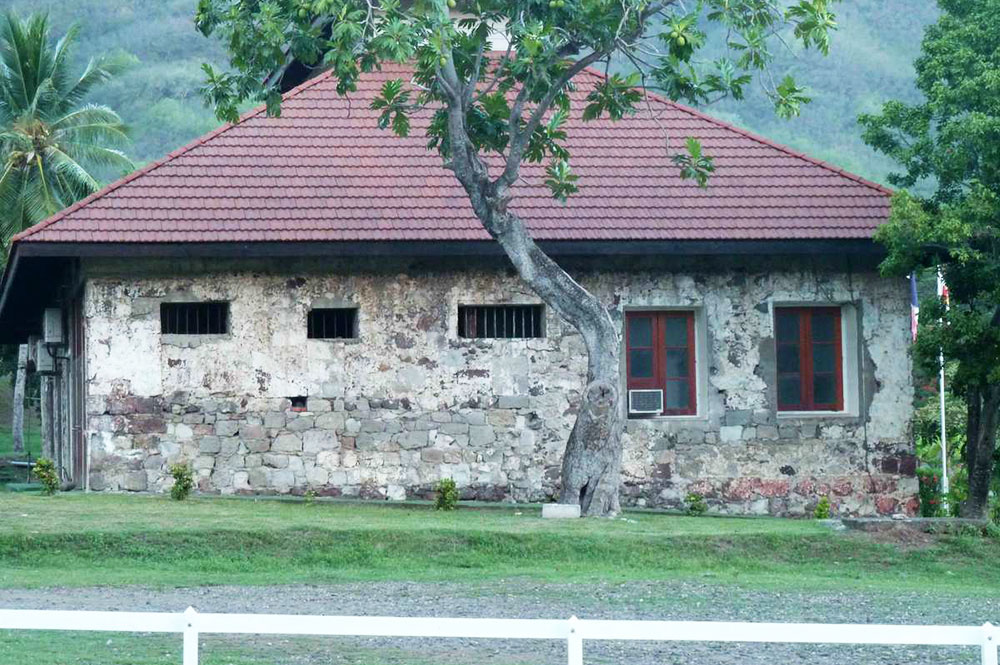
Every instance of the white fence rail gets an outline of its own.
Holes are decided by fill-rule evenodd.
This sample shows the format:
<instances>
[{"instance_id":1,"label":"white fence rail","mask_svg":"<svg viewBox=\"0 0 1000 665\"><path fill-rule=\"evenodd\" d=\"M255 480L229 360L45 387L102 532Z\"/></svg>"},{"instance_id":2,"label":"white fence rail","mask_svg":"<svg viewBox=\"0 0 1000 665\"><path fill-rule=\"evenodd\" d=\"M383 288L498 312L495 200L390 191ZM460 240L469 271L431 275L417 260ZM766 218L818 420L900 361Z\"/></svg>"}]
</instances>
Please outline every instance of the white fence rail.
<instances>
[{"instance_id":1,"label":"white fence rail","mask_svg":"<svg viewBox=\"0 0 1000 665\"><path fill-rule=\"evenodd\" d=\"M55 630L160 633L179 633L183 635L183 665L198 665L198 640L200 634L273 634L327 636L359 636L561 640L567 643L568 665L583 665L583 640L672 641L959 646L979 647L982 665L998 665L997 643L1000 638L1000 630L989 623L977 626L703 622L679 621L626 621L580 620L575 617L565 620L539 620L232 614L199 613L190 607L184 613L157 613L21 610L0 610L0 630Z\"/></svg>"}]
</instances>

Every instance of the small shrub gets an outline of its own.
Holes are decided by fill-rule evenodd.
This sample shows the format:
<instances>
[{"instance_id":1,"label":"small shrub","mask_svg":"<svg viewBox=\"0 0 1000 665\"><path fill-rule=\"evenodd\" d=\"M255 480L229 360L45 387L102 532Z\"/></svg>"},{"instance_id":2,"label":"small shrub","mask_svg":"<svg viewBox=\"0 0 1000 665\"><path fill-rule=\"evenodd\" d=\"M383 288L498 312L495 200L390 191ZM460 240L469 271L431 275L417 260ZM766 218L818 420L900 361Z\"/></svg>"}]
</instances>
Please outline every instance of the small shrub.
<instances>
[{"instance_id":1,"label":"small shrub","mask_svg":"<svg viewBox=\"0 0 1000 665\"><path fill-rule=\"evenodd\" d=\"M934 467L922 467L917 469L918 493L920 504L920 513L922 517L938 517L943 515L941 488L941 470Z\"/></svg>"},{"instance_id":2,"label":"small shrub","mask_svg":"<svg viewBox=\"0 0 1000 665\"><path fill-rule=\"evenodd\" d=\"M824 495L818 501L814 509L813 514L815 519L829 519L831 516L831 504L829 498Z\"/></svg>"},{"instance_id":3,"label":"small shrub","mask_svg":"<svg viewBox=\"0 0 1000 665\"><path fill-rule=\"evenodd\" d=\"M706 502L701 494L691 492L686 495L685 502L687 509L687 514L694 516L699 516L705 514L709 510Z\"/></svg>"},{"instance_id":4,"label":"small shrub","mask_svg":"<svg viewBox=\"0 0 1000 665\"><path fill-rule=\"evenodd\" d=\"M316 491L313 489L309 489L304 492L303 496L304 502L308 505L314 505L317 495Z\"/></svg>"},{"instance_id":5,"label":"small shrub","mask_svg":"<svg viewBox=\"0 0 1000 665\"><path fill-rule=\"evenodd\" d=\"M989 521L995 526L1000 527L1000 496L994 497L989 510Z\"/></svg>"},{"instance_id":6,"label":"small shrub","mask_svg":"<svg viewBox=\"0 0 1000 665\"><path fill-rule=\"evenodd\" d=\"M435 508L438 510L453 510L456 508L459 498L457 487L455 481L450 478L446 478L439 481L436 486Z\"/></svg>"},{"instance_id":7,"label":"small shrub","mask_svg":"<svg viewBox=\"0 0 1000 665\"><path fill-rule=\"evenodd\" d=\"M38 458L32 468L34 475L42 485L44 494L50 496L56 493L59 489L60 483L58 473L55 465L52 460L45 458Z\"/></svg>"},{"instance_id":8,"label":"small shrub","mask_svg":"<svg viewBox=\"0 0 1000 665\"><path fill-rule=\"evenodd\" d=\"M170 467L170 472L175 481L170 490L171 498L178 501L186 499L190 494L194 486L193 473L189 466L185 464L175 464Z\"/></svg>"}]
</instances>

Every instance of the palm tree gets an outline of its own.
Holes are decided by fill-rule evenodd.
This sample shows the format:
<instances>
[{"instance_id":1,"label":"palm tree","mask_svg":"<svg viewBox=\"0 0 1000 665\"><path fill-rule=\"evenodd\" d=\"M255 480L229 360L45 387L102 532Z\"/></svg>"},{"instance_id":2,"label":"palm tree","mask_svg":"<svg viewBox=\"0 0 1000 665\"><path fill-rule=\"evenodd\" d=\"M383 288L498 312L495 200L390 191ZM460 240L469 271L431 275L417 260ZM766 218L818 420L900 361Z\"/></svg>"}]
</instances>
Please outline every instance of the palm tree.
<instances>
[{"instance_id":1,"label":"palm tree","mask_svg":"<svg viewBox=\"0 0 1000 665\"><path fill-rule=\"evenodd\" d=\"M23 20L9 12L0 19L0 181L0 244L6 247L12 235L40 221L100 188L96 172L101 169L131 170L134 166L121 150L128 142L125 125L114 111L104 106L83 103L84 98L95 86L108 80L125 66L122 59L101 58L92 60L77 78L70 75L70 51L78 32L77 26L71 27L63 37L52 44L47 14L34 14Z\"/></svg>"},{"instance_id":2,"label":"palm tree","mask_svg":"<svg viewBox=\"0 0 1000 665\"><path fill-rule=\"evenodd\" d=\"M92 60L77 78L69 74L70 50L78 31L75 25L56 44L51 42L47 14L35 14L22 21L10 11L0 19L0 265L3 261L12 236L99 189L97 169L131 170L134 166L121 150L128 140L125 128L119 116L107 107L82 102L95 86L106 81L123 67L124 61L104 58ZM13 420L15 448L23 447L23 432L16 426L23 424L23 399L26 346L21 346L18 362Z\"/></svg>"}]
</instances>

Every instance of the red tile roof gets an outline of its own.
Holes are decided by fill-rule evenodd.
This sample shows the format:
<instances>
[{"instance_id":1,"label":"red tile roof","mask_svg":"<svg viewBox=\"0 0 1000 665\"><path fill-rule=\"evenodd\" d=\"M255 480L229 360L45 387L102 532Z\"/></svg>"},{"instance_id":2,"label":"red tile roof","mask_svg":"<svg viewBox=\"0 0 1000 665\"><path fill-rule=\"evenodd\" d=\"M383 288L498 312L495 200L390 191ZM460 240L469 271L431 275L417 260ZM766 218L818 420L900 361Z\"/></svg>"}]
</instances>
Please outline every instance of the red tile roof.
<instances>
[{"instance_id":1,"label":"red tile roof","mask_svg":"<svg viewBox=\"0 0 1000 665\"><path fill-rule=\"evenodd\" d=\"M172 243L278 241L488 240L455 176L442 168L440 156L426 148L426 117L414 119L411 137L402 139L378 127L368 104L386 79L409 77L404 66L388 66L381 72L365 76L349 99L337 95L332 76L324 74L287 93L280 118L268 118L260 108L141 169L15 237L18 242ZM682 106L651 95L652 118L647 108L620 121L581 121L582 99L599 74L590 70L579 77L568 128L568 145L581 190L564 205L554 200L543 183L543 166L526 164L511 207L522 215L536 238L544 240L636 240L867 239L888 215L890 190ZM667 139L676 151L690 135L700 139L717 166L707 191L681 179L664 146Z\"/></svg>"}]
</instances>

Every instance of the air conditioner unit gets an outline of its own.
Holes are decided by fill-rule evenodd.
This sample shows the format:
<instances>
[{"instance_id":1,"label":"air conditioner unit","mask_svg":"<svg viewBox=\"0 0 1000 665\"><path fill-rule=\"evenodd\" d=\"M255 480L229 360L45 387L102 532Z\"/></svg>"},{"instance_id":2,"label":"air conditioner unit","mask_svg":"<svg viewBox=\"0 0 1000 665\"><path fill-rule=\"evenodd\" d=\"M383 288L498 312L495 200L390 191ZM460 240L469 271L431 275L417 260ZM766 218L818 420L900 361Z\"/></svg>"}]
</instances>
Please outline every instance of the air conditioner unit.
<instances>
[{"instance_id":1,"label":"air conditioner unit","mask_svg":"<svg viewBox=\"0 0 1000 665\"><path fill-rule=\"evenodd\" d=\"M36 346L36 356L35 371L41 375L53 375L57 374L56 360L52 349L45 343L44 339L38 339Z\"/></svg>"},{"instance_id":2,"label":"air conditioner unit","mask_svg":"<svg viewBox=\"0 0 1000 665\"><path fill-rule=\"evenodd\" d=\"M58 308L45 308L43 318L43 336L45 344L56 345L63 344L65 340L63 331L62 310Z\"/></svg>"},{"instance_id":3,"label":"air conditioner unit","mask_svg":"<svg viewBox=\"0 0 1000 665\"><path fill-rule=\"evenodd\" d=\"M664 405L663 400L663 391L658 389L644 389L640 390L628 390L629 414L662 414Z\"/></svg>"}]
</instances>

